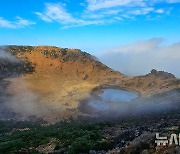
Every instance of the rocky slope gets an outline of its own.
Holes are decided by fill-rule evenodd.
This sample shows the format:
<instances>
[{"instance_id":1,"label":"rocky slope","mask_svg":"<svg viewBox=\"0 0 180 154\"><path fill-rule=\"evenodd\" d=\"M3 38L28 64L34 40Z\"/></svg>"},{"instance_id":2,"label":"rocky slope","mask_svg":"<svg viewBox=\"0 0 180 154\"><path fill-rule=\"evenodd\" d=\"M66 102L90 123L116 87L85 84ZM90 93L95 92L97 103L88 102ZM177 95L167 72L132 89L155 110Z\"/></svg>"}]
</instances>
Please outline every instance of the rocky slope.
<instances>
[{"instance_id":1,"label":"rocky slope","mask_svg":"<svg viewBox=\"0 0 180 154\"><path fill-rule=\"evenodd\" d=\"M12 97L8 102L13 102L16 107L13 107L13 111L20 113L24 112L25 116L35 115L47 121L55 122L65 118L74 117L81 115L78 111L79 101L89 96L92 90L99 87L116 87L125 89L136 92L144 96L165 92L170 90L180 88L180 80L175 78L175 76L169 73L152 70L152 72L144 76L132 77L126 76L119 72L113 70L101 63L94 57L89 54L76 49L61 48L45 46L38 46L34 47L30 46L7 46L5 50L12 55L14 55L20 62L15 63L11 61L8 62L1 58L0 65L0 70L1 80L5 81L10 83L6 89L6 93ZM33 106L29 104L28 101L33 102Z\"/></svg>"}]
</instances>

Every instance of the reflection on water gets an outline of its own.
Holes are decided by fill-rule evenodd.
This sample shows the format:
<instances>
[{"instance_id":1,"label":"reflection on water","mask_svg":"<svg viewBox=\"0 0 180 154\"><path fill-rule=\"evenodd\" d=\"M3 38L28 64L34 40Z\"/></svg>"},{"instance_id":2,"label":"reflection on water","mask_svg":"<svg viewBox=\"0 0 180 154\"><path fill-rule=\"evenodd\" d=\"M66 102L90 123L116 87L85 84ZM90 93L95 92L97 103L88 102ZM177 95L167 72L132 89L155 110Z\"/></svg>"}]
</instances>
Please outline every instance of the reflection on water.
<instances>
[{"instance_id":1,"label":"reflection on water","mask_svg":"<svg viewBox=\"0 0 180 154\"><path fill-rule=\"evenodd\" d=\"M97 111L115 110L121 105L123 105L123 103L127 103L126 104L133 99L137 97L138 96L130 92L122 90L112 89L104 89L102 94L100 94L99 93L98 98L90 100L88 104L88 105L92 107Z\"/></svg>"}]
</instances>

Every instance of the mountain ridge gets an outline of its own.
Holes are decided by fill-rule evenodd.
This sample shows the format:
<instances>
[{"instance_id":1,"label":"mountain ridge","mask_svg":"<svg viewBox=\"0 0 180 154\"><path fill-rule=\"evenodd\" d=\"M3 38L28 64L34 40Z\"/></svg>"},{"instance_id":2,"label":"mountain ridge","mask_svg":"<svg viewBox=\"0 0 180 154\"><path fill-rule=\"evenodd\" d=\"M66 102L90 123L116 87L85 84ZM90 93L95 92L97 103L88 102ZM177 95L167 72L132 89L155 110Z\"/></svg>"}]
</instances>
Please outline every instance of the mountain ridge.
<instances>
[{"instance_id":1,"label":"mountain ridge","mask_svg":"<svg viewBox=\"0 0 180 154\"><path fill-rule=\"evenodd\" d=\"M162 93L174 89L180 88L180 80L175 78L173 75L153 70L149 75L133 77L131 76L127 76L119 72L113 70L100 62L94 57L87 53L77 49L71 49L46 46L6 46L5 51L13 55L24 64L29 64L19 68L21 72L22 67L26 70L15 76L4 77L10 83L6 92L13 96L11 102L19 102L23 109L15 108L16 112L20 112L24 109L23 113L27 116L32 113L28 111L27 106L33 110L33 114L39 117L43 117L47 121L56 121L65 118L81 116L78 110L79 102L84 99L90 96L91 92L96 88L101 87L113 87L133 91L138 93L142 96L155 95L153 94ZM20 97L27 97L27 105L23 104L24 100ZM29 106L28 101L34 102L35 106ZM7 69L8 64L3 68L1 64L0 68L3 72L2 68Z\"/></svg>"}]
</instances>

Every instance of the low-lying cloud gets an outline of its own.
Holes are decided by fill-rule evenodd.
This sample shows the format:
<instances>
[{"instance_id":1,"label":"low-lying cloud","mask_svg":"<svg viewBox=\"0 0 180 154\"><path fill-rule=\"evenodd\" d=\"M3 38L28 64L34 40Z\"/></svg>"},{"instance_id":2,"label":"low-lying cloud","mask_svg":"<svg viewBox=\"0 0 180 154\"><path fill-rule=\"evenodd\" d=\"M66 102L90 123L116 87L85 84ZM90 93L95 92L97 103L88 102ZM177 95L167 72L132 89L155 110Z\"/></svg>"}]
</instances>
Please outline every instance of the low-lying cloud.
<instances>
[{"instance_id":1,"label":"low-lying cloud","mask_svg":"<svg viewBox=\"0 0 180 154\"><path fill-rule=\"evenodd\" d=\"M0 47L0 59L4 59L15 62L19 62L19 60L18 59L7 52L5 51L5 47Z\"/></svg>"},{"instance_id":2,"label":"low-lying cloud","mask_svg":"<svg viewBox=\"0 0 180 154\"><path fill-rule=\"evenodd\" d=\"M52 104L48 105L44 102L42 102L42 97L33 91L28 87L28 82L24 79L20 77L15 77L17 78L9 78L4 80L0 80L0 119L5 119L5 120L9 119L20 120L28 120L32 118L30 117L45 119L49 114L50 116L50 112L52 113L53 106Z\"/></svg>"},{"instance_id":3,"label":"low-lying cloud","mask_svg":"<svg viewBox=\"0 0 180 154\"><path fill-rule=\"evenodd\" d=\"M29 117L27 116L39 115L37 114L41 112L39 111L38 110L37 99L38 99L37 95L27 88L27 83L23 80L19 78L15 78L17 79L10 79L5 81L8 82L8 86L6 87L6 91L3 92L2 96L0 96L0 100L2 101L0 105L3 106L5 106L3 107L10 112L8 113L14 113L19 114L20 117L25 119ZM3 115L5 118L6 116L9 117L7 115ZM0 83L3 84L3 83L4 82ZM4 94L7 93L7 95ZM2 99L3 97L3 101Z\"/></svg>"},{"instance_id":4,"label":"low-lying cloud","mask_svg":"<svg viewBox=\"0 0 180 154\"><path fill-rule=\"evenodd\" d=\"M107 51L97 56L101 61L110 67L123 73L127 75L142 75L146 74L150 72L150 70L154 69L171 72L172 73L176 75L176 77L180 77L180 73L179 69L180 63L180 42L175 43L170 45L163 45L164 39L160 38L154 38L149 40L139 41L128 45L120 46L118 47Z\"/></svg>"}]
</instances>

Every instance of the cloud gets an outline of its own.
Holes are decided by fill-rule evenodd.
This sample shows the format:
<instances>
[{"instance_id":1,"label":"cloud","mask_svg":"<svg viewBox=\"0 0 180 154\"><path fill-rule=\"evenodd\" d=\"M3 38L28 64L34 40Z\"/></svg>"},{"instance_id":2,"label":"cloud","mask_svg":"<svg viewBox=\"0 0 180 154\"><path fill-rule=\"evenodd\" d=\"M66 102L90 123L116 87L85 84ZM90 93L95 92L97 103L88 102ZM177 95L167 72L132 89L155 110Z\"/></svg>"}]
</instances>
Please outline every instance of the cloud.
<instances>
[{"instance_id":1,"label":"cloud","mask_svg":"<svg viewBox=\"0 0 180 154\"><path fill-rule=\"evenodd\" d=\"M62 4L58 3L58 4L47 3L46 6L45 12L44 13L36 12L37 15L43 20L48 22L57 21L60 23L66 24L71 23L76 23L83 22L82 20L76 19L69 13L66 11Z\"/></svg>"},{"instance_id":2,"label":"cloud","mask_svg":"<svg viewBox=\"0 0 180 154\"><path fill-rule=\"evenodd\" d=\"M137 53L148 52L153 50L157 48L162 43L164 39L162 38L155 38L148 40L144 41L140 41L133 43L129 45L119 46L121 47L116 48L111 50L110 52L121 53Z\"/></svg>"},{"instance_id":3,"label":"cloud","mask_svg":"<svg viewBox=\"0 0 180 154\"><path fill-rule=\"evenodd\" d=\"M14 29L23 28L27 26L35 24L35 22L30 21L17 16L16 19L16 21L11 21L7 20L2 17L0 17L0 27L6 28L10 28Z\"/></svg>"},{"instance_id":4,"label":"cloud","mask_svg":"<svg viewBox=\"0 0 180 154\"><path fill-rule=\"evenodd\" d=\"M180 3L180 0L165 0L169 3Z\"/></svg>"},{"instance_id":5,"label":"cloud","mask_svg":"<svg viewBox=\"0 0 180 154\"><path fill-rule=\"evenodd\" d=\"M44 12L43 13L39 12L35 12L35 14L39 16L40 18L41 19L47 22L54 22L54 21L59 23L63 25L63 29L73 27L77 27L81 26L90 25L102 24L105 22L102 20L85 20L82 18L76 18L74 17L66 10L64 5L60 3L55 3L57 4L51 3L46 3L45 5L46 7Z\"/></svg>"},{"instance_id":6,"label":"cloud","mask_svg":"<svg viewBox=\"0 0 180 154\"><path fill-rule=\"evenodd\" d=\"M118 47L105 52L98 56L99 59L104 63L112 68L128 75L140 75L147 74L150 70L154 68L158 70L168 71L169 72L173 73L178 77L180 77L180 73L179 68L176 67L180 65L180 42L175 43L170 45L163 45L164 39L162 38L153 38L153 39L141 41L136 42L131 44Z\"/></svg>"},{"instance_id":7,"label":"cloud","mask_svg":"<svg viewBox=\"0 0 180 154\"><path fill-rule=\"evenodd\" d=\"M160 13L161 15L165 14L169 14L171 9L170 10L170 6L163 8L163 9L156 5L159 3L175 3L175 1L163 0L153 0L150 2L149 2L145 0L86 0L87 4L87 8L86 12L91 12L91 14L98 14L100 16L106 14L106 18L109 15L111 15L111 12L117 12L114 15L115 18L119 17L122 19L127 19L126 17L128 17L128 19L135 19L138 16L143 16L148 19L148 16L145 16L150 14L154 15L158 15L158 17ZM92 16L94 15L90 15Z\"/></svg>"},{"instance_id":8,"label":"cloud","mask_svg":"<svg viewBox=\"0 0 180 154\"><path fill-rule=\"evenodd\" d=\"M130 7L135 6L145 6L145 2L144 2L141 0L87 0L88 6L88 10L95 11L97 10L110 8L117 7L122 7L126 6Z\"/></svg>"},{"instance_id":9,"label":"cloud","mask_svg":"<svg viewBox=\"0 0 180 154\"><path fill-rule=\"evenodd\" d=\"M142 8L147 6L149 5L153 5L157 3L179 3L180 1L180 0L153 0L149 2L150 1L142 0L86 0L86 1L88 5L88 10L95 11L103 9L108 9L116 7L131 7L129 8L136 7L142 7Z\"/></svg>"},{"instance_id":10,"label":"cloud","mask_svg":"<svg viewBox=\"0 0 180 154\"><path fill-rule=\"evenodd\" d=\"M0 60L4 59L14 62L19 62L19 60L15 57L10 54L6 51L5 52L6 47L4 47L0 46Z\"/></svg>"},{"instance_id":11,"label":"cloud","mask_svg":"<svg viewBox=\"0 0 180 154\"><path fill-rule=\"evenodd\" d=\"M135 19L139 16L143 16L145 19L149 20L150 16L148 15L152 15L153 17L158 16L158 17L169 14L173 8L172 9L172 5L171 8L169 3L176 3L179 1L167 0L153 0L149 2L145 0L85 0L84 4L83 2L79 3L79 8L78 12L74 13L74 15L71 9L71 6L67 11L68 5L70 2L66 4L60 3L47 3L45 4L45 8L43 12L35 12L35 14L39 16L43 21L48 22L56 22L60 23L63 28L75 27L82 26L90 25L105 24L113 23L122 21ZM164 7L160 9L160 5L155 5L160 3L164 3L169 4Z\"/></svg>"},{"instance_id":12,"label":"cloud","mask_svg":"<svg viewBox=\"0 0 180 154\"><path fill-rule=\"evenodd\" d=\"M165 12L164 11L163 9L157 9L156 12L161 14Z\"/></svg>"}]
</instances>

